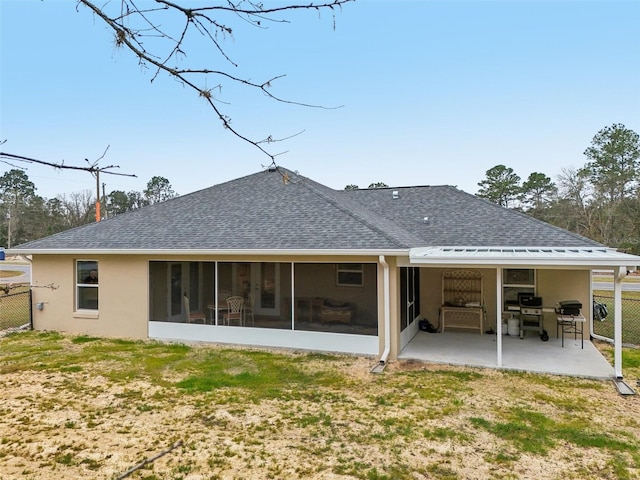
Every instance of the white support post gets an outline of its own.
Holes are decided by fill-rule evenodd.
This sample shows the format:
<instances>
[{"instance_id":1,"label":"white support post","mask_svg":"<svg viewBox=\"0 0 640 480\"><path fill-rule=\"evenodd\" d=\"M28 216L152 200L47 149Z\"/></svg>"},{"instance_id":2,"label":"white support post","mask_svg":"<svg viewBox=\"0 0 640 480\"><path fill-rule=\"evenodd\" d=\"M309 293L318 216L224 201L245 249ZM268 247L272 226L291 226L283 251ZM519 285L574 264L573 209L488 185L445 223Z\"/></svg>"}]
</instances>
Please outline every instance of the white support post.
<instances>
[{"instance_id":1,"label":"white support post","mask_svg":"<svg viewBox=\"0 0 640 480\"><path fill-rule=\"evenodd\" d=\"M219 298L218 293L219 289L218 266L218 261L215 261L214 264L214 305L215 305L214 314L215 318L214 325L218 325Z\"/></svg>"},{"instance_id":2,"label":"white support post","mask_svg":"<svg viewBox=\"0 0 640 480\"><path fill-rule=\"evenodd\" d=\"M502 288L502 282L503 270L501 267L497 267L496 272L496 312L497 352L497 366L502 368L502 317L503 311Z\"/></svg>"},{"instance_id":3,"label":"white support post","mask_svg":"<svg viewBox=\"0 0 640 480\"><path fill-rule=\"evenodd\" d=\"M295 305L295 263L291 261L291 289L290 296L291 294L290 316L292 320L291 323L291 329L295 331L295 325L296 321L295 314L296 310ZM313 315L313 308L311 308L311 315ZM310 322L312 320L310 317Z\"/></svg>"},{"instance_id":4,"label":"white support post","mask_svg":"<svg viewBox=\"0 0 640 480\"><path fill-rule=\"evenodd\" d=\"M626 276L626 267L623 266L613 271L617 274L614 275L614 373L616 378L623 378L622 369L622 281Z\"/></svg>"}]
</instances>

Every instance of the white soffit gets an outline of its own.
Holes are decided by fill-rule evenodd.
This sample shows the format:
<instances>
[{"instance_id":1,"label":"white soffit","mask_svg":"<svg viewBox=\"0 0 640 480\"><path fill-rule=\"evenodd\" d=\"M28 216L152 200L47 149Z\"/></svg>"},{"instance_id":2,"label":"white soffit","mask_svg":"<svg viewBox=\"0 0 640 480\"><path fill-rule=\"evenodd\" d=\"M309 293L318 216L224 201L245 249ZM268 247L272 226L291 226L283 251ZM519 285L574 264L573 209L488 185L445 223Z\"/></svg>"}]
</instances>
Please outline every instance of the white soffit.
<instances>
[{"instance_id":1,"label":"white soffit","mask_svg":"<svg viewBox=\"0 0 640 480\"><path fill-rule=\"evenodd\" d=\"M438 247L422 247L410 249L409 256L410 264L491 265L578 266L601 267L617 267L621 266L634 268L640 265L640 256L632 255L618 252L614 249L605 247L489 247L442 246Z\"/></svg>"}]
</instances>

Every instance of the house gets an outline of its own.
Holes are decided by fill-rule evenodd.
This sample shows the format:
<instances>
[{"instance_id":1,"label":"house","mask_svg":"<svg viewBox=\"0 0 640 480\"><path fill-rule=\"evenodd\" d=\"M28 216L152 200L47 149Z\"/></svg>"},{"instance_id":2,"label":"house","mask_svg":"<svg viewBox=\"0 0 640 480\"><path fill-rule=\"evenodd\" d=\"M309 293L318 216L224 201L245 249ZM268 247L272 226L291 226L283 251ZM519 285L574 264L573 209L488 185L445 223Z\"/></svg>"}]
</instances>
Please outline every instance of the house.
<instances>
[{"instance_id":1,"label":"house","mask_svg":"<svg viewBox=\"0 0 640 480\"><path fill-rule=\"evenodd\" d=\"M93 335L214 342L364 354L379 357L381 363L395 359L419 332L420 319L429 319L448 332L466 331L482 336L488 330L497 331L496 366L502 367L502 320L520 315L519 299L524 295L542 299L544 309L533 326L552 338L557 337L556 303L569 299L580 301L585 319L584 334L588 341L591 319L591 270L607 268L616 270L616 294L620 299L620 280L640 262L640 257L619 253L596 242L491 203L447 185L336 191L279 166L95 223L36 240L11 249L12 254L31 255L34 291L34 327ZM616 375L621 377L621 309L616 309ZM230 297L242 298L240 309L235 313Z\"/></svg>"}]
</instances>

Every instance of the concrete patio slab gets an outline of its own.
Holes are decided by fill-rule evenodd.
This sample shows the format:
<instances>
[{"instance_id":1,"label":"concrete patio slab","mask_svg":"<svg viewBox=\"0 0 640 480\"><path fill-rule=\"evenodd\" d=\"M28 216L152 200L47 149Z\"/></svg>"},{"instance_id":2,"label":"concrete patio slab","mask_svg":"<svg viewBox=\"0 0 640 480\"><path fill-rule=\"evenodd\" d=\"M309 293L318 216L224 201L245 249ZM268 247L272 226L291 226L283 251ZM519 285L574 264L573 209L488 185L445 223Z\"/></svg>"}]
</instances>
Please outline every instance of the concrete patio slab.
<instances>
[{"instance_id":1,"label":"concrete patio slab","mask_svg":"<svg viewBox=\"0 0 640 480\"><path fill-rule=\"evenodd\" d=\"M563 348L560 339L552 338L545 342L532 332L523 339L506 335L502 335L502 367L497 366L497 336L463 332L430 333L419 331L399 355L400 360L412 359L428 362L489 368L498 368L531 372L573 376L600 379L614 379L614 369L591 342L585 339L583 349L579 338L565 337Z\"/></svg>"}]
</instances>

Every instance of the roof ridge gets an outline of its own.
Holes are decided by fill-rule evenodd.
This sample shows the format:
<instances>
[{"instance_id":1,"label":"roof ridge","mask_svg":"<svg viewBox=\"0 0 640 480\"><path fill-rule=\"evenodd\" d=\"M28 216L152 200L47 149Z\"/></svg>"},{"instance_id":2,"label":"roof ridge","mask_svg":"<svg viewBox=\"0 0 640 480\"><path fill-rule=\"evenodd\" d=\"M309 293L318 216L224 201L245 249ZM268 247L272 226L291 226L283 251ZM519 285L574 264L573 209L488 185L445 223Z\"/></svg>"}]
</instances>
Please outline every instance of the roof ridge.
<instances>
[{"instance_id":1,"label":"roof ridge","mask_svg":"<svg viewBox=\"0 0 640 480\"><path fill-rule=\"evenodd\" d=\"M341 196L341 198L334 198L342 194L339 190L332 189L298 173L294 172L282 167L277 167L298 178L303 179L300 183L339 210L355 219L357 221L378 233L388 240L393 242L402 248L407 248L411 247L407 240L420 241L415 235L393 222L385 218L378 216L373 212L361 204L346 196ZM391 225L395 231L401 231L406 238L404 239L399 236L393 234L379 226L368 220L365 216L375 216L377 220ZM349 209L344 205L349 204ZM325 194L331 191L331 195ZM361 212L365 212L364 216Z\"/></svg>"}]
</instances>

